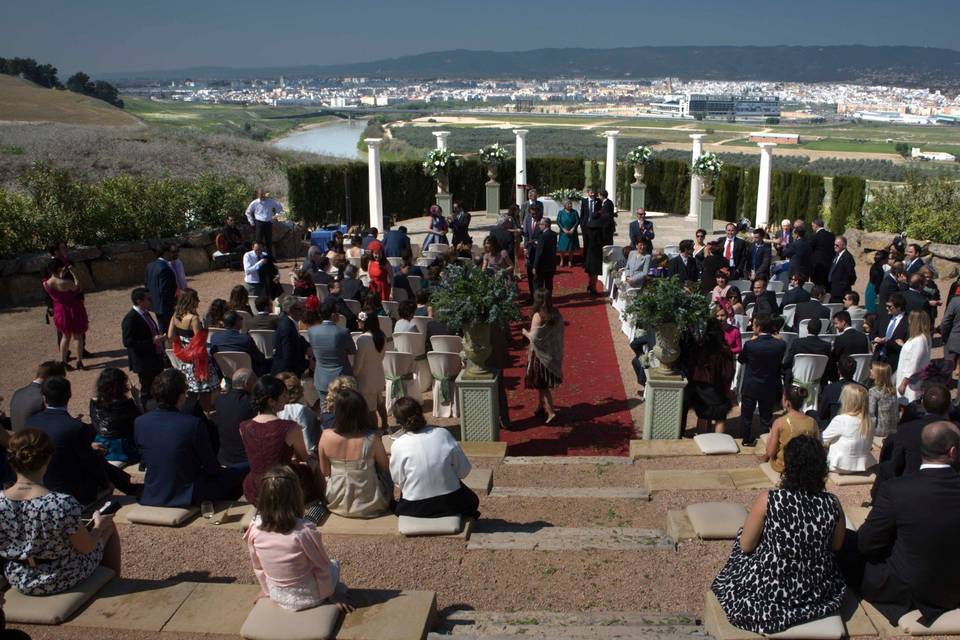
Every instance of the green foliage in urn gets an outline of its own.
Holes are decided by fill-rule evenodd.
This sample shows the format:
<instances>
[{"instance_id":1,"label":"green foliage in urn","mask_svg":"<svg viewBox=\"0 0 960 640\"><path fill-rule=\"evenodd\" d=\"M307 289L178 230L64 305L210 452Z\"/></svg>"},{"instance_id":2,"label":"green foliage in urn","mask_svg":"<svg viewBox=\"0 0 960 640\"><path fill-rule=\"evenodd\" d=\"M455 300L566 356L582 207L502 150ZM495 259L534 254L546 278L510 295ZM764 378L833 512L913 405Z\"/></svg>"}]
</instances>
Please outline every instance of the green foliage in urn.
<instances>
[{"instance_id":1,"label":"green foliage in urn","mask_svg":"<svg viewBox=\"0 0 960 640\"><path fill-rule=\"evenodd\" d=\"M626 306L625 314L632 325L639 328L657 328L666 325L675 325L681 333L690 332L698 334L703 330L709 315L709 306L706 297L697 293L688 291L677 278L656 278L648 280L642 290L635 294Z\"/></svg>"},{"instance_id":2,"label":"green foliage in urn","mask_svg":"<svg viewBox=\"0 0 960 640\"><path fill-rule=\"evenodd\" d=\"M503 271L492 274L485 272L477 267L458 264L448 266L444 271L438 287L431 294L431 304L438 319L447 324L452 331L465 330L471 326L484 324L499 325L521 319L516 299L516 288L508 273Z\"/></svg>"}]
</instances>

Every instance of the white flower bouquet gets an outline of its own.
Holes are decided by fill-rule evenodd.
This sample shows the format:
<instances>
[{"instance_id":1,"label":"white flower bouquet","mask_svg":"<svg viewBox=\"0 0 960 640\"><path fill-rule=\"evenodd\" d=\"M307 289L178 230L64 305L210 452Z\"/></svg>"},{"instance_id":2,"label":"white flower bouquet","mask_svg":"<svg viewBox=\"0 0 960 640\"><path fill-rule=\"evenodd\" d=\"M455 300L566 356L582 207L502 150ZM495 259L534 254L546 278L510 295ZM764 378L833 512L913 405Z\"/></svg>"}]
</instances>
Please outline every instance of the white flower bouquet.
<instances>
[{"instance_id":1,"label":"white flower bouquet","mask_svg":"<svg viewBox=\"0 0 960 640\"><path fill-rule=\"evenodd\" d=\"M707 152L700 155L693 163L691 167L691 172L695 175L708 180L714 180L719 176L724 163L715 153Z\"/></svg>"},{"instance_id":2,"label":"white flower bouquet","mask_svg":"<svg viewBox=\"0 0 960 640\"><path fill-rule=\"evenodd\" d=\"M578 205L582 196L580 190L566 188L552 191L549 195L553 200L561 204L566 200L569 199Z\"/></svg>"},{"instance_id":3,"label":"white flower bouquet","mask_svg":"<svg viewBox=\"0 0 960 640\"><path fill-rule=\"evenodd\" d=\"M462 158L458 155L454 154L448 149L434 149L429 152L422 164L424 174L431 177L436 177L441 174L445 174L453 167L460 166L462 162Z\"/></svg>"},{"instance_id":4,"label":"white flower bouquet","mask_svg":"<svg viewBox=\"0 0 960 640\"><path fill-rule=\"evenodd\" d=\"M492 165L497 166L501 165L506 159L508 155L507 149L499 143L495 143L479 149L479 156L482 163L488 166Z\"/></svg>"},{"instance_id":5,"label":"white flower bouquet","mask_svg":"<svg viewBox=\"0 0 960 640\"><path fill-rule=\"evenodd\" d=\"M653 163L653 153L651 148L644 145L638 145L637 147L628 152L626 158L629 164L636 166L645 166Z\"/></svg>"}]
</instances>

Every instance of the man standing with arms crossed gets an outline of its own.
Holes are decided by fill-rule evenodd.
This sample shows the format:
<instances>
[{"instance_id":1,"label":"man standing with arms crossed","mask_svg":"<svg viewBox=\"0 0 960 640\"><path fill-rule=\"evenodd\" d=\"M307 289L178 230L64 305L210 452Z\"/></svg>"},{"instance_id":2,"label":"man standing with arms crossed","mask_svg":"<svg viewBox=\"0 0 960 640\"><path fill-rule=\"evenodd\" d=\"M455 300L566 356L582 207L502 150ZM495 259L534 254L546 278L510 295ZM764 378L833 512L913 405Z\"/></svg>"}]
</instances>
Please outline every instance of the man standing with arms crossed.
<instances>
[{"instance_id":1,"label":"man standing with arms crossed","mask_svg":"<svg viewBox=\"0 0 960 640\"><path fill-rule=\"evenodd\" d=\"M267 196L267 192L260 186L256 191L256 198L249 205L246 211L246 217L249 223L255 227L255 238L268 253L273 256L272 237L272 224L277 215L283 212L283 206L274 199Z\"/></svg>"}]
</instances>

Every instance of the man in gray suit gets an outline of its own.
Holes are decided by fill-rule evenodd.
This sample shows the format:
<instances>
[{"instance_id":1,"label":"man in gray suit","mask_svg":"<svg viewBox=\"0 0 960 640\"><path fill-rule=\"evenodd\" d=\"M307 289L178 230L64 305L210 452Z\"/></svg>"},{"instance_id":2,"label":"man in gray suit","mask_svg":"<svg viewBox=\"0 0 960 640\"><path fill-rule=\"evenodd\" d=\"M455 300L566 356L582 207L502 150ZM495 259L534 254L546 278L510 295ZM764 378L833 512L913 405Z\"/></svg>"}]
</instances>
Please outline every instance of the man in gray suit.
<instances>
[{"instance_id":1,"label":"man in gray suit","mask_svg":"<svg viewBox=\"0 0 960 640\"><path fill-rule=\"evenodd\" d=\"M944 343L944 354L947 358L960 359L960 296L955 296L950 302L946 309L940 328L941 333Z\"/></svg>"},{"instance_id":2,"label":"man in gray suit","mask_svg":"<svg viewBox=\"0 0 960 640\"><path fill-rule=\"evenodd\" d=\"M358 352L349 331L336 325L338 315L334 302L328 299L321 305L320 312L321 324L311 327L308 332L308 339L315 358L314 381L319 397L325 399L329 382L342 375L353 375L352 367L347 356Z\"/></svg>"},{"instance_id":3,"label":"man in gray suit","mask_svg":"<svg viewBox=\"0 0 960 640\"><path fill-rule=\"evenodd\" d=\"M25 428L27 419L44 410L44 405L41 392L42 383L49 377L66 377L66 371L62 363L55 361L46 361L39 366L34 380L26 386L15 391L10 402L10 411L11 425L14 433Z\"/></svg>"}]
</instances>

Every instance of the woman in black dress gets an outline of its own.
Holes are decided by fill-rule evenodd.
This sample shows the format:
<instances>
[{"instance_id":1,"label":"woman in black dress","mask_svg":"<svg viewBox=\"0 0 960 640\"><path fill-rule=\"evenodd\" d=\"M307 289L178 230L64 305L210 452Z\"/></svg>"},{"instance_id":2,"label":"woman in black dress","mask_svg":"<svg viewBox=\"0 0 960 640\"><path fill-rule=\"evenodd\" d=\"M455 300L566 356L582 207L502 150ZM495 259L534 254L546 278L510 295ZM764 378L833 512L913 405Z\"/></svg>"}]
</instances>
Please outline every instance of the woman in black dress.
<instances>
[{"instance_id":1,"label":"woman in black dress","mask_svg":"<svg viewBox=\"0 0 960 640\"><path fill-rule=\"evenodd\" d=\"M697 415L697 432L702 433L708 430L711 422L715 423L714 428L717 433L723 433L725 429L725 420L732 406L728 391L731 387L735 369L734 358L724 339L722 327L717 319L711 318L708 322L701 341L688 350L687 368L689 383L687 388L688 400Z\"/></svg>"},{"instance_id":2,"label":"woman in black dress","mask_svg":"<svg viewBox=\"0 0 960 640\"><path fill-rule=\"evenodd\" d=\"M610 217L598 203L594 211L590 215L586 223L582 226L584 237L585 254L584 269L588 275L587 291L592 296L598 295L596 288L598 278L602 272L603 259L604 231L609 222Z\"/></svg>"},{"instance_id":3,"label":"woman in black dress","mask_svg":"<svg viewBox=\"0 0 960 640\"><path fill-rule=\"evenodd\" d=\"M135 419L141 415L141 411L131 396L131 391L127 374L119 368L107 367L101 371L96 383L96 397L89 401L89 410L92 423L97 433L95 441L103 447L107 461L132 464L140 460L140 454L133 437Z\"/></svg>"}]
</instances>

